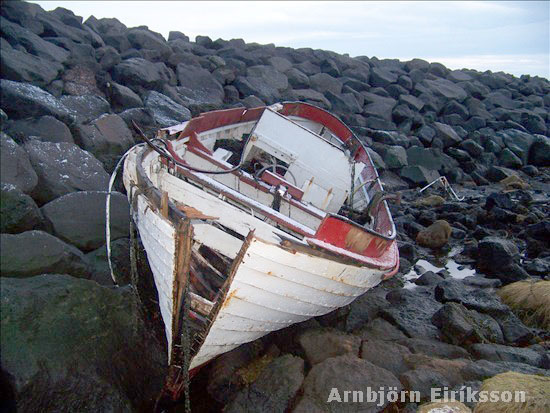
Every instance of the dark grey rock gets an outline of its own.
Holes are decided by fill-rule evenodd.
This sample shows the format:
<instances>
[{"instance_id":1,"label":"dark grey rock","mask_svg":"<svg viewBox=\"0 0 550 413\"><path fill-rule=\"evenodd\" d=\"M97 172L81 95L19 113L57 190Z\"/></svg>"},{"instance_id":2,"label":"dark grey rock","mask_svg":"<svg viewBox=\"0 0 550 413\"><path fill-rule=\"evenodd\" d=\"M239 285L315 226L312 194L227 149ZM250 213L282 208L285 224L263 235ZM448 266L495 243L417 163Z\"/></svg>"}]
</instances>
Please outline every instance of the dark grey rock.
<instances>
[{"instance_id":1,"label":"dark grey rock","mask_svg":"<svg viewBox=\"0 0 550 413\"><path fill-rule=\"evenodd\" d=\"M223 102L224 94L223 87L207 70L188 65L178 64L176 72L177 73L178 85L177 89L184 102L189 105L196 105L207 104L219 105Z\"/></svg>"},{"instance_id":2,"label":"dark grey rock","mask_svg":"<svg viewBox=\"0 0 550 413\"><path fill-rule=\"evenodd\" d=\"M63 69L63 66L57 62L51 62L45 59L21 51L3 46L0 50L0 71L4 79L8 79L19 82L30 82L40 86L46 86L54 80Z\"/></svg>"},{"instance_id":3,"label":"dark grey rock","mask_svg":"<svg viewBox=\"0 0 550 413\"><path fill-rule=\"evenodd\" d=\"M65 122L72 122L72 117L70 112L60 101L50 94L36 86L30 84L11 81L6 79L1 79L0 84L1 106L11 119L17 119L47 115L51 115Z\"/></svg>"},{"instance_id":4,"label":"dark grey rock","mask_svg":"<svg viewBox=\"0 0 550 413\"><path fill-rule=\"evenodd\" d=\"M400 176L405 179L417 185L425 185L432 182L440 176L438 172L433 170L426 169L425 167L417 165L410 165L403 168L400 172Z\"/></svg>"},{"instance_id":5,"label":"dark grey rock","mask_svg":"<svg viewBox=\"0 0 550 413\"><path fill-rule=\"evenodd\" d=\"M530 147L528 154L528 163L539 167L545 167L550 166L550 138L541 136L537 137Z\"/></svg>"},{"instance_id":6,"label":"dark grey rock","mask_svg":"<svg viewBox=\"0 0 550 413\"><path fill-rule=\"evenodd\" d=\"M399 379L406 389L420 392L420 398L422 401L429 400L431 393L431 389L451 386L450 381L443 375L439 372L425 367L420 367L413 370L410 370L400 375Z\"/></svg>"},{"instance_id":7,"label":"dark grey rock","mask_svg":"<svg viewBox=\"0 0 550 413\"><path fill-rule=\"evenodd\" d=\"M297 89L292 91L292 96L293 94L295 100L303 101L308 102L325 109L331 109L332 107L331 103L329 102L323 94L315 90L311 89Z\"/></svg>"},{"instance_id":8,"label":"dark grey rock","mask_svg":"<svg viewBox=\"0 0 550 413\"><path fill-rule=\"evenodd\" d=\"M387 87L392 83L396 83L398 76L387 68L377 67L371 68L370 75L369 84L375 87Z\"/></svg>"},{"instance_id":9,"label":"dark grey rock","mask_svg":"<svg viewBox=\"0 0 550 413\"><path fill-rule=\"evenodd\" d=\"M71 143L58 143L31 141L25 144L25 148L38 177L38 184L32 194L39 205L46 203L62 195L79 190L103 190L107 188L109 178L102 165L94 156Z\"/></svg>"},{"instance_id":10,"label":"dark grey rock","mask_svg":"<svg viewBox=\"0 0 550 413\"><path fill-rule=\"evenodd\" d=\"M150 91L145 98L145 107L148 108L156 122L158 124L162 127L172 126L187 120L191 119L191 114L189 110L183 106L178 104L168 97L155 91Z\"/></svg>"},{"instance_id":11,"label":"dark grey rock","mask_svg":"<svg viewBox=\"0 0 550 413\"><path fill-rule=\"evenodd\" d=\"M361 344L361 340L358 336L347 334L335 329L323 328L325 329L308 329L298 337L298 341L305 354L307 359L311 365L317 364L329 358L338 356L350 353L356 356L359 354L359 349Z\"/></svg>"},{"instance_id":12,"label":"dark grey rock","mask_svg":"<svg viewBox=\"0 0 550 413\"><path fill-rule=\"evenodd\" d=\"M304 379L304 361L298 357L288 354L279 357L274 360L264 368L256 380L249 386L237 393L235 398L223 409L228 412L240 412L244 411L251 412L282 412L287 411L297 392L300 388Z\"/></svg>"},{"instance_id":13,"label":"dark grey rock","mask_svg":"<svg viewBox=\"0 0 550 413\"><path fill-rule=\"evenodd\" d=\"M366 325L370 321L374 319L378 316L380 309L385 308L389 306L389 302L385 299L386 291L379 289L371 289L359 297L350 304L349 312L346 318L346 331L354 331Z\"/></svg>"},{"instance_id":14,"label":"dark grey rock","mask_svg":"<svg viewBox=\"0 0 550 413\"><path fill-rule=\"evenodd\" d=\"M485 342L498 343L500 344L504 342L502 332L498 323L489 316L478 313L475 311L466 309L464 306L455 302L451 302L446 304L432 317L432 321L440 330L445 339L450 343L456 345L466 345L474 343Z\"/></svg>"},{"instance_id":15,"label":"dark grey rock","mask_svg":"<svg viewBox=\"0 0 550 413\"><path fill-rule=\"evenodd\" d=\"M466 380L483 380L505 372L511 371L524 374L528 374L544 376L550 376L550 370L538 368L527 364L517 362L501 361L475 360L477 361L470 363L463 368L461 372Z\"/></svg>"},{"instance_id":16,"label":"dark grey rock","mask_svg":"<svg viewBox=\"0 0 550 413\"><path fill-rule=\"evenodd\" d=\"M33 230L14 235L10 234L4 234L0 235L1 246L0 251L0 274L4 277L29 277L41 274L60 272L77 277L90 278L90 269L81 251L76 248L45 232Z\"/></svg>"},{"instance_id":17,"label":"dark grey rock","mask_svg":"<svg viewBox=\"0 0 550 413\"><path fill-rule=\"evenodd\" d=\"M75 140L81 147L94 155L98 160L102 162L108 172L113 170L120 156L134 144L134 140L131 132L121 117L115 114L106 114L96 119L88 125L79 125L74 129L75 135Z\"/></svg>"},{"instance_id":18,"label":"dark grey rock","mask_svg":"<svg viewBox=\"0 0 550 413\"><path fill-rule=\"evenodd\" d=\"M142 58L135 57L124 60L113 68L112 75L114 80L129 87L133 87L140 86L147 89L159 89L169 80L165 74L166 66L162 63L153 63Z\"/></svg>"},{"instance_id":19,"label":"dark grey rock","mask_svg":"<svg viewBox=\"0 0 550 413\"><path fill-rule=\"evenodd\" d=\"M14 140L4 133L0 132L0 175L2 183L11 184L27 194L31 193L38 183L38 177L33 167L25 150L18 145Z\"/></svg>"},{"instance_id":20,"label":"dark grey rock","mask_svg":"<svg viewBox=\"0 0 550 413\"><path fill-rule=\"evenodd\" d=\"M162 59L166 59L172 52L172 50L164 38L160 34L144 28L139 27L130 29L127 32L127 36L131 46L137 49L146 49L159 51Z\"/></svg>"},{"instance_id":21,"label":"dark grey rock","mask_svg":"<svg viewBox=\"0 0 550 413\"><path fill-rule=\"evenodd\" d=\"M61 103L76 115L76 121L79 123L87 123L110 111L110 105L105 99L99 96L89 95L83 96L63 96L59 99Z\"/></svg>"},{"instance_id":22,"label":"dark grey rock","mask_svg":"<svg viewBox=\"0 0 550 413\"><path fill-rule=\"evenodd\" d=\"M34 200L13 185L2 182L0 186L1 195L0 198L0 232L13 234L35 229L39 229L43 227L43 217Z\"/></svg>"},{"instance_id":23,"label":"dark grey rock","mask_svg":"<svg viewBox=\"0 0 550 413\"><path fill-rule=\"evenodd\" d=\"M456 145L460 144L462 140L451 126L438 122L434 122L432 125L436 132L436 136L441 139L445 148Z\"/></svg>"},{"instance_id":24,"label":"dark grey rock","mask_svg":"<svg viewBox=\"0 0 550 413\"><path fill-rule=\"evenodd\" d=\"M318 73L309 77L310 85L311 88L323 94L329 91L337 95L341 93L343 85L341 81L333 77L326 73Z\"/></svg>"},{"instance_id":25,"label":"dark grey rock","mask_svg":"<svg viewBox=\"0 0 550 413\"><path fill-rule=\"evenodd\" d=\"M149 411L153 411L155 396L162 386L165 372L165 354L161 345L153 338L135 312L132 293L126 288L114 289L101 286L92 281L79 279L66 275L49 274L23 279L2 279L1 288L2 331L10 331L1 337L2 352L1 357L2 368L11 378L20 411L52 410L87 411L132 411L138 405ZM136 375L136 365L141 373ZM128 353L128 346L132 347L132 352Z\"/></svg>"},{"instance_id":26,"label":"dark grey rock","mask_svg":"<svg viewBox=\"0 0 550 413\"><path fill-rule=\"evenodd\" d=\"M51 222L54 235L84 251L96 249L105 243L105 230L106 220L105 205L107 193L102 191L84 191L80 192L74 192L60 197L44 205L41 210L45 217ZM110 199L110 230L112 240L129 236L129 208L127 198L118 192L113 192Z\"/></svg>"},{"instance_id":27,"label":"dark grey rock","mask_svg":"<svg viewBox=\"0 0 550 413\"><path fill-rule=\"evenodd\" d=\"M332 412L352 412L357 410L353 403L342 403L335 401L327 404L327 400L333 388L342 389L360 388L364 389L369 386L377 389L381 387L386 388L391 387L396 388L398 392L404 388L397 378L392 373L369 362L353 356L341 356L328 359L316 365L311 369L303 383L303 394L294 411L299 412L323 411ZM364 401L361 405L361 409L366 412L375 412L384 408L388 401L380 406L375 402ZM343 398L342 391L339 396Z\"/></svg>"},{"instance_id":28,"label":"dark grey rock","mask_svg":"<svg viewBox=\"0 0 550 413\"><path fill-rule=\"evenodd\" d=\"M399 169L403 167L408 165L407 158L407 153L404 147L398 146L387 146L384 152L383 159L385 163L389 169Z\"/></svg>"},{"instance_id":29,"label":"dark grey rock","mask_svg":"<svg viewBox=\"0 0 550 413\"><path fill-rule=\"evenodd\" d=\"M409 369L404 356L410 355L411 351L405 346L393 342L369 339L362 342L360 356L363 359L368 361L377 366L387 370L397 376Z\"/></svg>"},{"instance_id":30,"label":"dark grey rock","mask_svg":"<svg viewBox=\"0 0 550 413\"><path fill-rule=\"evenodd\" d=\"M115 82L109 82L109 99L112 107L114 111L119 112L123 111L127 109L138 107L143 107L143 102L139 95L138 95L128 87L119 84Z\"/></svg>"},{"instance_id":31,"label":"dark grey rock","mask_svg":"<svg viewBox=\"0 0 550 413\"><path fill-rule=\"evenodd\" d=\"M9 134L19 140L21 136L25 138L31 137L38 138L43 141L54 142L65 142L74 143L71 132L65 124L52 116L47 115L39 118L33 118L14 121L8 126L7 130Z\"/></svg>"},{"instance_id":32,"label":"dark grey rock","mask_svg":"<svg viewBox=\"0 0 550 413\"><path fill-rule=\"evenodd\" d=\"M431 317L441 308L441 304L434 299L431 291L421 289L418 287L414 290L396 290L389 293L386 298L392 305L387 308L381 309L381 316L395 325L409 337L415 338L434 339L439 339L439 333L437 329L431 322Z\"/></svg>"},{"instance_id":33,"label":"dark grey rock","mask_svg":"<svg viewBox=\"0 0 550 413\"><path fill-rule=\"evenodd\" d=\"M398 340L398 343L408 348L413 353L418 353L440 358L451 359L465 359L469 358L469 354L464 348L454 345L434 340L429 340L418 338L409 338Z\"/></svg>"},{"instance_id":34,"label":"dark grey rock","mask_svg":"<svg viewBox=\"0 0 550 413\"><path fill-rule=\"evenodd\" d=\"M527 364L539 368L548 368L549 359L547 354L538 352L529 348L521 348L495 344L483 344L479 343L471 346L470 353L477 359L481 359L491 361L500 361Z\"/></svg>"},{"instance_id":35,"label":"dark grey rock","mask_svg":"<svg viewBox=\"0 0 550 413\"><path fill-rule=\"evenodd\" d=\"M463 101L469 96L464 89L458 85L448 80L444 79L434 79L436 80L424 79L423 84L427 86L436 96L440 96L446 99L453 99L459 102Z\"/></svg>"}]
</instances>

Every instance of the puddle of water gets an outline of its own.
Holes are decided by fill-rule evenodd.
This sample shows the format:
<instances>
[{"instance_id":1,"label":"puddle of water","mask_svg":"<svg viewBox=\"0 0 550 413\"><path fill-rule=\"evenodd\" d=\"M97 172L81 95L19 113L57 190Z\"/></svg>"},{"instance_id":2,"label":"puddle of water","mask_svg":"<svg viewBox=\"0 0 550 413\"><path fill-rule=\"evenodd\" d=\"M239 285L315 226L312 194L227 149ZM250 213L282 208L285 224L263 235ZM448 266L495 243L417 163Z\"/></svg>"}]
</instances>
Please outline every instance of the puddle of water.
<instances>
[{"instance_id":1,"label":"puddle of water","mask_svg":"<svg viewBox=\"0 0 550 413\"><path fill-rule=\"evenodd\" d=\"M411 289L415 288L416 286L413 281L423 274L424 272L429 271L436 273L442 270L447 270L452 278L459 279L463 279L467 277L475 275L475 269L474 269L467 265L462 265L457 263L451 258L453 257L461 252L461 248L455 248L448 253L444 262L441 260L435 265L423 259L418 260L407 274L405 274L403 278L405 282L404 288Z\"/></svg>"}]
</instances>

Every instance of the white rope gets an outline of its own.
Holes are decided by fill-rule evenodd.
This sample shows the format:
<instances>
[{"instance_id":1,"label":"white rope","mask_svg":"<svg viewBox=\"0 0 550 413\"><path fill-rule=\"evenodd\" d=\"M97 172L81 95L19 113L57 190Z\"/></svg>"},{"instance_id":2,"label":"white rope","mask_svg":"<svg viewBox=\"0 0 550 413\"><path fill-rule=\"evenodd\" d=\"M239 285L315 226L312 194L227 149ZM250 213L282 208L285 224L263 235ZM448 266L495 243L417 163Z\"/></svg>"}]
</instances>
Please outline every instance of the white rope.
<instances>
[{"instance_id":1,"label":"white rope","mask_svg":"<svg viewBox=\"0 0 550 413\"><path fill-rule=\"evenodd\" d=\"M106 238L107 258L110 271L110 274L114 284L118 287L118 283L114 274L114 272L111 257L111 242L110 219L110 203L112 188L114 184L118 171L122 165L125 159L131 150L138 146L143 146L143 144L139 144L134 146L124 153L118 162L110 178L109 182L107 195L106 200L106 217L105 230Z\"/></svg>"}]
</instances>

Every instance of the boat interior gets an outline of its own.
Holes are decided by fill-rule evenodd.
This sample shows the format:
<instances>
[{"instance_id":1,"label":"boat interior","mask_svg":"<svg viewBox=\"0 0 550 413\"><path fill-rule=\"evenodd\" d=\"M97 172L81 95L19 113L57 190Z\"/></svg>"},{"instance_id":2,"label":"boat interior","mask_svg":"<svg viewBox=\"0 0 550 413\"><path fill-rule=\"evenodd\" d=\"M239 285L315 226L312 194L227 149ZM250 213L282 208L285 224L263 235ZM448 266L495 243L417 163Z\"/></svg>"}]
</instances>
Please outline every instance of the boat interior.
<instances>
[{"instance_id":1,"label":"boat interior","mask_svg":"<svg viewBox=\"0 0 550 413\"><path fill-rule=\"evenodd\" d=\"M282 103L270 107L210 112L188 122L160 131L169 140L169 150L173 157L193 169L169 168L171 172L198 185L203 189L224 196L225 201L251 213L254 217L270 223L288 234L301 239L315 236L328 218L340 220L386 240L393 240L395 229L385 199L395 199L394 195L385 193L376 171L364 147L351 139L351 133L345 125L327 112L308 104L335 124L350 132L346 143L339 132L330 129L331 123L285 112ZM219 172L216 174L204 173L200 171Z\"/></svg>"}]
</instances>

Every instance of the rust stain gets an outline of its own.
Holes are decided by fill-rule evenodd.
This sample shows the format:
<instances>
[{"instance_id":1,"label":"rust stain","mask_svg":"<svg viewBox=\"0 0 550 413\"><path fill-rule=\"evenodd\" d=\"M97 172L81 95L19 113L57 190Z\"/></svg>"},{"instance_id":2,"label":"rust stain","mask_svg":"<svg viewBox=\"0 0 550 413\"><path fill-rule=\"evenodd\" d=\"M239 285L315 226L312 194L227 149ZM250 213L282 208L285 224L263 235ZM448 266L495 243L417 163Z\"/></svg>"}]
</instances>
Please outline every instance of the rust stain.
<instances>
[{"instance_id":1,"label":"rust stain","mask_svg":"<svg viewBox=\"0 0 550 413\"><path fill-rule=\"evenodd\" d=\"M268 271L267 274L268 275L273 276L274 275L272 271Z\"/></svg>"},{"instance_id":2,"label":"rust stain","mask_svg":"<svg viewBox=\"0 0 550 413\"><path fill-rule=\"evenodd\" d=\"M372 236L366 232L358 228L352 226L346 236L345 243L346 247L351 250L357 253L362 253L368 246L372 240Z\"/></svg>"},{"instance_id":3,"label":"rust stain","mask_svg":"<svg viewBox=\"0 0 550 413\"><path fill-rule=\"evenodd\" d=\"M238 290L237 288L230 293L224 301L221 308L223 309L227 307L232 299L236 294Z\"/></svg>"}]
</instances>

